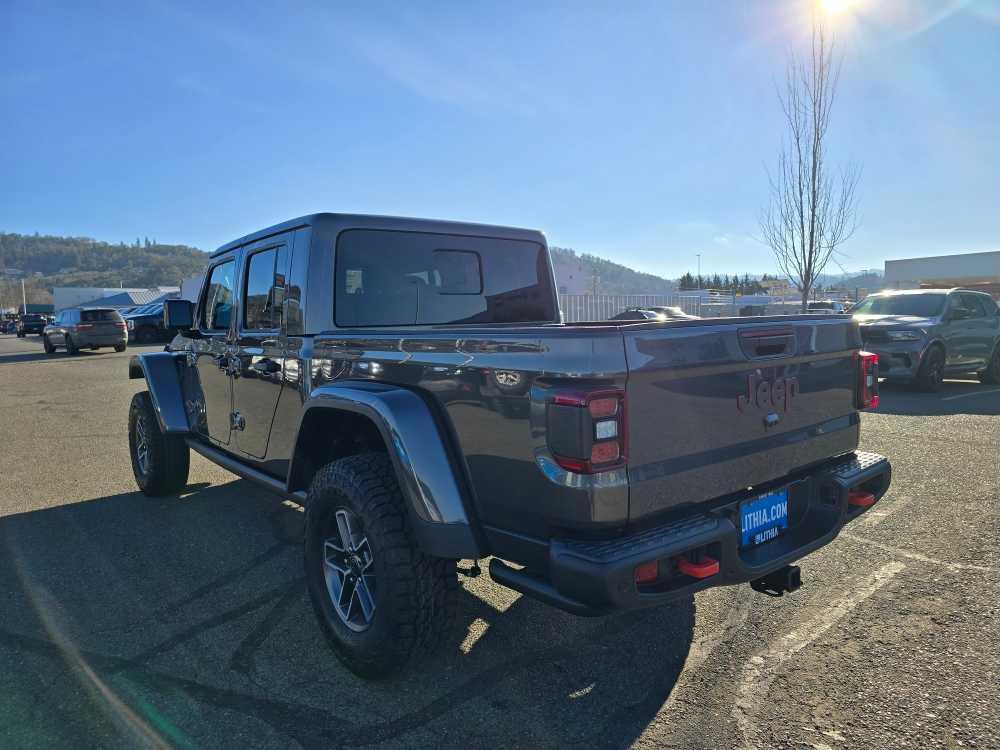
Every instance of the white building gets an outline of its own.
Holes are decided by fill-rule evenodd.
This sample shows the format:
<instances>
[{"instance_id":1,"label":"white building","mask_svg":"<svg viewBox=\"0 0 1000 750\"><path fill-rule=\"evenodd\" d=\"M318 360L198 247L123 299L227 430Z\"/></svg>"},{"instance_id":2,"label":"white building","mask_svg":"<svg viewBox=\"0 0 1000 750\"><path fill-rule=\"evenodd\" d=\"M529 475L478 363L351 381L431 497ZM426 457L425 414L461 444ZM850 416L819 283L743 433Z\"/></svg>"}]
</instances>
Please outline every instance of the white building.
<instances>
[{"instance_id":1,"label":"white building","mask_svg":"<svg viewBox=\"0 0 1000 750\"><path fill-rule=\"evenodd\" d=\"M884 287L889 289L916 288L922 286L954 287L959 286L988 286L1000 284L1000 251L990 251L885 261L884 272Z\"/></svg>"}]
</instances>

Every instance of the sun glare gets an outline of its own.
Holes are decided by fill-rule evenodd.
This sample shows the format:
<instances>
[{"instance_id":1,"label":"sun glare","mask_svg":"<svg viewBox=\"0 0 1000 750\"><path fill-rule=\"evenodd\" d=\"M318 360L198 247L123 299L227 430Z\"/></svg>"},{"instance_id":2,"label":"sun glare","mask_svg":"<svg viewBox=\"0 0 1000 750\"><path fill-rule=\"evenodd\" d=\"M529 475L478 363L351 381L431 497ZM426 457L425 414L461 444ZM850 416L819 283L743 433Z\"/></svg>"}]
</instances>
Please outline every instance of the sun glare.
<instances>
[{"instance_id":1,"label":"sun glare","mask_svg":"<svg viewBox=\"0 0 1000 750\"><path fill-rule=\"evenodd\" d=\"M827 14L831 16L838 16L848 11L857 4L857 0L819 0L819 4L822 10Z\"/></svg>"}]
</instances>

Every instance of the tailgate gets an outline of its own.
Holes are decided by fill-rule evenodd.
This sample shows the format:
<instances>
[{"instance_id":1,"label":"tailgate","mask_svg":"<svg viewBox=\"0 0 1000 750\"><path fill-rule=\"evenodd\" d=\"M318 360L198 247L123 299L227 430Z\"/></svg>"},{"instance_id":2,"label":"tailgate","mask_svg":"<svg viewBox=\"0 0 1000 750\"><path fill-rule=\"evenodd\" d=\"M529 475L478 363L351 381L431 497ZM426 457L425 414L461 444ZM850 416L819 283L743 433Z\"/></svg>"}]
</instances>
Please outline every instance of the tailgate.
<instances>
[{"instance_id":1,"label":"tailgate","mask_svg":"<svg viewBox=\"0 0 1000 750\"><path fill-rule=\"evenodd\" d=\"M95 336L113 336L120 333L125 326L124 321L117 314L107 311L94 311L84 310L81 314L81 320L77 326L78 330L83 330Z\"/></svg>"},{"instance_id":2,"label":"tailgate","mask_svg":"<svg viewBox=\"0 0 1000 750\"><path fill-rule=\"evenodd\" d=\"M623 330L628 367L629 513L631 521L767 483L806 466L857 448L860 421L854 405L856 373L854 354L861 346L857 326L847 317L799 316L764 319L726 319L628 327Z\"/></svg>"}]
</instances>

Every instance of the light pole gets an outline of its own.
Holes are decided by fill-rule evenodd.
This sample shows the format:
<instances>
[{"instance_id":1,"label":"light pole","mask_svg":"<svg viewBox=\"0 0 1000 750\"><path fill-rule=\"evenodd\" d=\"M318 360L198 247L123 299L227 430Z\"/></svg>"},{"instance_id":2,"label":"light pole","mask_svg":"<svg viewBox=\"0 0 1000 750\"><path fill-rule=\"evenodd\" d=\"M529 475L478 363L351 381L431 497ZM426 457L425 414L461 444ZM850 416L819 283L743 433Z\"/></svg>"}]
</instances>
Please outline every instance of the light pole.
<instances>
[{"instance_id":1,"label":"light pole","mask_svg":"<svg viewBox=\"0 0 1000 750\"><path fill-rule=\"evenodd\" d=\"M701 273L700 269L702 268L700 264L701 260L701 253L696 254L697 260L697 272L698 282L699 286L702 286Z\"/></svg>"}]
</instances>

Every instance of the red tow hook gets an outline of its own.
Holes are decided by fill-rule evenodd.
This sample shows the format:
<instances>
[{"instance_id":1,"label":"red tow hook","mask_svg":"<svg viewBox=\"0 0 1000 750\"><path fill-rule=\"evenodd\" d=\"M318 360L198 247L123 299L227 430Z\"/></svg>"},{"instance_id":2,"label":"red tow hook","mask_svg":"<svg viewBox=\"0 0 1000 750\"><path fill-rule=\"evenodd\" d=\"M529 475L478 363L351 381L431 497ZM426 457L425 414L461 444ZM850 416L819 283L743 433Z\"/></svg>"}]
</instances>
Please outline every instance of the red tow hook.
<instances>
[{"instance_id":1,"label":"red tow hook","mask_svg":"<svg viewBox=\"0 0 1000 750\"><path fill-rule=\"evenodd\" d=\"M684 574L697 579L702 579L710 577L719 573L720 569L720 565L718 561L708 556L702 556L698 562L693 562L682 556L676 559L679 571Z\"/></svg>"},{"instance_id":2,"label":"red tow hook","mask_svg":"<svg viewBox=\"0 0 1000 750\"><path fill-rule=\"evenodd\" d=\"M853 490L849 492L848 502L850 506L865 508L869 507L875 504L876 500L875 495L872 493L858 490Z\"/></svg>"}]
</instances>

